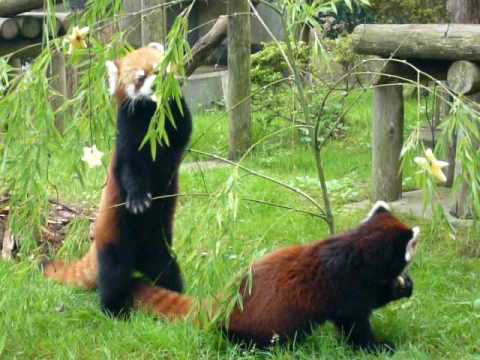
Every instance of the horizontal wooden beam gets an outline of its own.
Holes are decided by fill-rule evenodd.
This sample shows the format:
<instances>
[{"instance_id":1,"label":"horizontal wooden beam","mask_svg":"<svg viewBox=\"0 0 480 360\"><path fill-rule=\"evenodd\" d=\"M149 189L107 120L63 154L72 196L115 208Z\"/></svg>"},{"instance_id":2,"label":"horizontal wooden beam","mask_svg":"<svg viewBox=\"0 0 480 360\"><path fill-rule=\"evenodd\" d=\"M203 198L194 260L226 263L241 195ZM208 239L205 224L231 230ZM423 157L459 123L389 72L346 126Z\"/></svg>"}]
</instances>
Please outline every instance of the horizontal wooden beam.
<instances>
[{"instance_id":1,"label":"horizontal wooden beam","mask_svg":"<svg viewBox=\"0 0 480 360\"><path fill-rule=\"evenodd\" d=\"M44 0L0 0L0 17L9 17L14 16L20 13L43 7L45 2ZM60 0L54 0L54 2L60 2Z\"/></svg>"},{"instance_id":2,"label":"horizontal wooden beam","mask_svg":"<svg viewBox=\"0 0 480 360\"><path fill-rule=\"evenodd\" d=\"M410 59L445 60L454 61L461 60L480 61L480 25L460 24L410 24L406 25L358 25L352 34L354 51L360 54L381 56L386 58L391 57L402 59Z\"/></svg>"}]
</instances>

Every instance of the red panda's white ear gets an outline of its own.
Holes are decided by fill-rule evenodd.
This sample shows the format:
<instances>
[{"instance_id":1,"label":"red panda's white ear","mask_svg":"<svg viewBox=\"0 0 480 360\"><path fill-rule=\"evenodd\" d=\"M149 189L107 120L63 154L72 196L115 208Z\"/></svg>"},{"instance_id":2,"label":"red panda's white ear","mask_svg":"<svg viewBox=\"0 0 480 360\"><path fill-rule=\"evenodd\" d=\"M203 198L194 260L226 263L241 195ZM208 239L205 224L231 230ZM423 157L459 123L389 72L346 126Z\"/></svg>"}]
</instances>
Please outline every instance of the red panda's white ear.
<instances>
[{"instance_id":1,"label":"red panda's white ear","mask_svg":"<svg viewBox=\"0 0 480 360\"><path fill-rule=\"evenodd\" d=\"M364 222L368 221L369 220L376 215L385 212L391 212L390 207L386 202L382 201L377 201L369 212L367 216L363 221Z\"/></svg>"},{"instance_id":2,"label":"red panda's white ear","mask_svg":"<svg viewBox=\"0 0 480 360\"><path fill-rule=\"evenodd\" d=\"M106 65L108 76L109 91L112 96L115 92L117 87L118 77L118 68L115 62L110 61L106 61L105 65Z\"/></svg>"},{"instance_id":3,"label":"red panda's white ear","mask_svg":"<svg viewBox=\"0 0 480 360\"><path fill-rule=\"evenodd\" d=\"M149 47L155 49L159 51L163 54L165 51L164 46L161 44L157 42L152 42L147 45L147 47Z\"/></svg>"}]
</instances>

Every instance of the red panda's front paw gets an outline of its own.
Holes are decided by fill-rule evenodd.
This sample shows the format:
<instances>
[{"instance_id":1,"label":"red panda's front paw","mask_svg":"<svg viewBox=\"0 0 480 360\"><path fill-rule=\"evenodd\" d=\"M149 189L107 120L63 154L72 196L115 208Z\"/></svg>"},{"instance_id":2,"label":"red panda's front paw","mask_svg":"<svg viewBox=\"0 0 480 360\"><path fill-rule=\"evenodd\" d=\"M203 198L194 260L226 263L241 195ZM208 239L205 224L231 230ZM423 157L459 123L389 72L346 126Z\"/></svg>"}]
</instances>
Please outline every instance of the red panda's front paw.
<instances>
[{"instance_id":1,"label":"red panda's front paw","mask_svg":"<svg viewBox=\"0 0 480 360\"><path fill-rule=\"evenodd\" d=\"M126 206L127 210L128 210L134 214L140 214L142 213L149 208L150 208L152 201L152 194L150 193L135 193L127 195Z\"/></svg>"},{"instance_id":2,"label":"red panda's front paw","mask_svg":"<svg viewBox=\"0 0 480 360\"><path fill-rule=\"evenodd\" d=\"M411 296L413 291L413 282L409 275L405 274L401 274L401 275L397 277L394 281L392 288L392 295L393 299L407 298Z\"/></svg>"}]
</instances>

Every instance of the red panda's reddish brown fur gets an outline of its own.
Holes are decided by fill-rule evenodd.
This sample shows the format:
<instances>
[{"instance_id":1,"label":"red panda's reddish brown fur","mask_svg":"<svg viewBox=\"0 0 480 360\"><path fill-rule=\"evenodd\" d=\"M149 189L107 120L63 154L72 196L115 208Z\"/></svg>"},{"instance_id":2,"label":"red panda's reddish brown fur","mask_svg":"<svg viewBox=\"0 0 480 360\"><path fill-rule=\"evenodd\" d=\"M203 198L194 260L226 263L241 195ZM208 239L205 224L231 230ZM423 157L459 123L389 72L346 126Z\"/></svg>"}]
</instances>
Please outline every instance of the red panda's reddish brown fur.
<instances>
[{"instance_id":1,"label":"red panda's reddish brown fur","mask_svg":"<svg viewBox=\"0 0 480 360\"><path fill-rule=\"evenodd\" d=\"M164 132L169 144L156 143L156 156L152 157L150 146L141 146L157 110L157 101L155 97L155 84L158 68L165 55L162 45L153 43L105 65L109 75L109 89L118 102L115 150L109 168L107 183L103 191L94 231L94 243L83 259L68 265L61 262L44 262L43 267L45 276L61 283L87 288L98 287L102 310L117 317L127 314L134 302L134 292L139 282L132 275L138 271L145 280L162 287L181 292L184 286L181 271L171 247L173 239L173 224L178 188L178 170L192 131L192 119L187 105L183 97L167 99L171 121L164 123Z\"/></svg>"},{"instance_id":2,"label":"red panda's reddish brown fur","mask_svg":"<svg viewBox=\"0 0 480 360\"><path fill-rule=\"evenodd\" d=\"M73 263L67 264L61 261L46 262L43 266L44 275L48 278L60 283L86 289L94 289L97 285L97 275L98 271L97 256L98 249L102 249L108 242L118 238L118 217L117 213L121 200L119 195L118 185L115 178L112 174L114 163L113 160L109 167L109 171L106 185L102 192L98 215L95 223L94 234L94 241L83 258Z\"/></svg>"},{"instance_id":3,"label":"red panda's reddish brown fur","mask_svg":"<svg viewBox=\"0 0 480 360\"><path fill-rule=\"evenodd\" d=\"M222 326L223 330L231 339L264 347L276 341L283 342L309 334L315 326L328 320L333 322L353 346L371 350L393 350L393 344L378 342L374 337L368 320L372 310L383 306L391 301L410 296L413 288L412 282L408 275L400 275L407 264L405 258L408 243L416 245L418 229L411 229L399 221L383 208L378 208L370 219L351 232L309 245L293 246L275 251L255 263L251 270L251 284L246 276L239 288L243 306L237 305L229 317L228 323ZM135 294L137 306L162 317L170 319L182 319L189 315L197 317L198 309L193 308L194 300L183 295L159 288L144 285Z\"/></svg>"}]
</instances>

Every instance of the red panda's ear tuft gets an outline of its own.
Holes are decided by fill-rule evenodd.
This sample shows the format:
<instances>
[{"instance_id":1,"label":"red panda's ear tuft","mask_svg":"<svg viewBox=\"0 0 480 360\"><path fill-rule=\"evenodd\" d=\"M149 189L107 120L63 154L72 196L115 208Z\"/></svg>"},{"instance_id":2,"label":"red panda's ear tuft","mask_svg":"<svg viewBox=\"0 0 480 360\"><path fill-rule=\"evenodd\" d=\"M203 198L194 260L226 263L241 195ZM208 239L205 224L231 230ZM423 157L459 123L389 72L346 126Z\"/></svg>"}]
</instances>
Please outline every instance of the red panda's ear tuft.
<instances>
[{"instance_id":1,"label":"red panda's ear tuft","mask_svg":"<svg viewBox=\"0 0 480 360\"><path fill-rule=\"evenodd\" d=\"M163 45L157 42L152 42L147 45L147 47L149 47L155 49L159 51L163 54L165 53L165 50Z\"/></svg>"},{"instance_id":2,"label":"red panda's ear tuft","mask_svg":"<svg viewBox=\"0 0 480 360\"><path fill-rule=\"evenodd\" d=\"M109 91L111 95L115 94L116 89L117 89L119 73L118 63L117 61L111 62L113 61L106 61L105 65L106 65L108 75L108 79Z\"/></svg>"},{"instance_id":3,"label":"red panda's ear tuft","mask_svg":"<svg viewBox=\"0 0 480 360\"><path fill-rule=\"evenodd\" d=\"M382 213L390 213L390 207L386 202L382 201L377 201L373 206L367 216L363 221L363 223L366 222L375 216Z\"/></svg>"}]
</instances>

